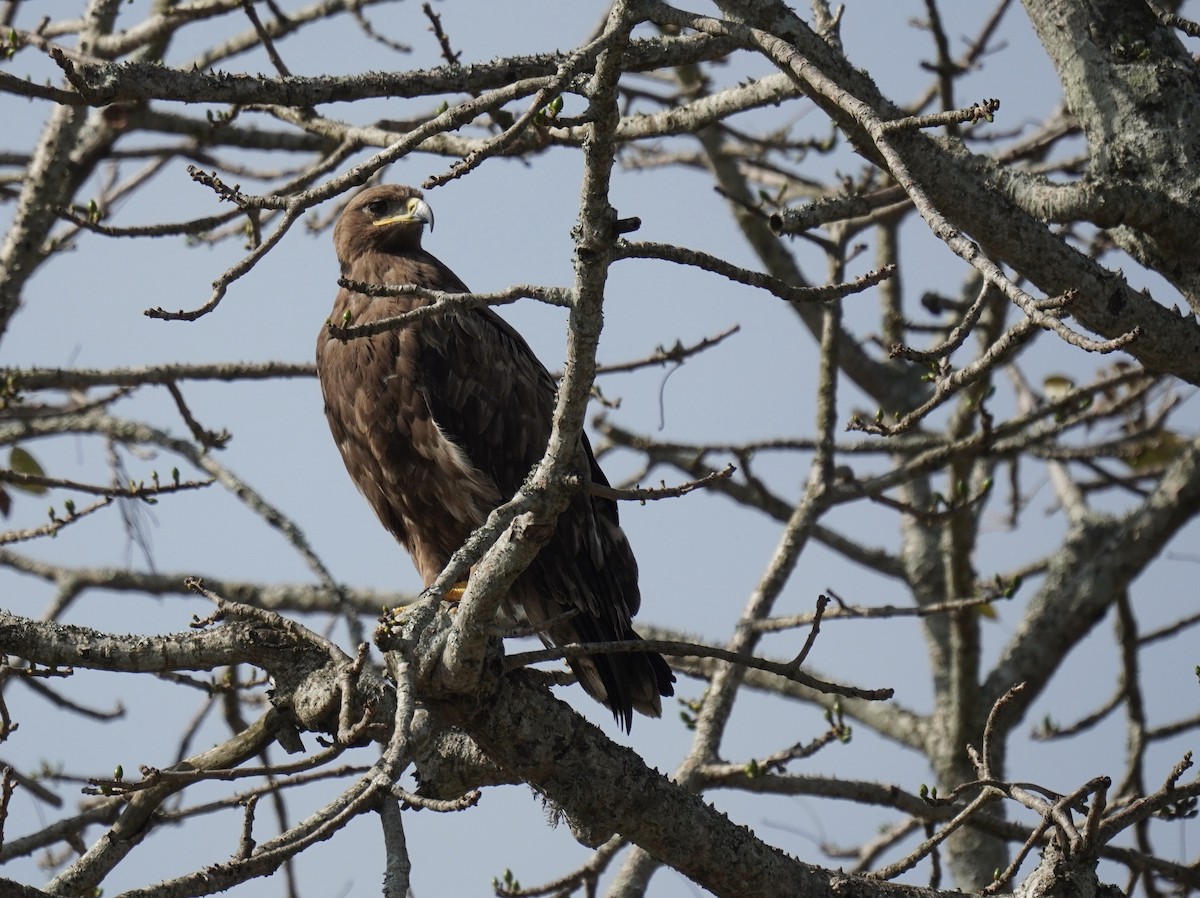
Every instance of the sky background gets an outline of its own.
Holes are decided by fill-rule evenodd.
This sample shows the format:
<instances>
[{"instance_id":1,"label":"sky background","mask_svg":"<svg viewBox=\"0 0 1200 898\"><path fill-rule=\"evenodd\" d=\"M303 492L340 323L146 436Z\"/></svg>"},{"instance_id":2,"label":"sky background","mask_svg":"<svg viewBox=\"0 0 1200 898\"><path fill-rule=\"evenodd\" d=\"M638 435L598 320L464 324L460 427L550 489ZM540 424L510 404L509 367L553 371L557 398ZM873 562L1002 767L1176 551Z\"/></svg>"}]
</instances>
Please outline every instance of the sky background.
<instances>
[{"instance_id":1,"label":"sky background","mask_svg":"<svg viewBox=\"0 0 1200 898\"><path fill-rule=\"evenodd\" d=\"M236 241L197 250L179 239L111 240L88 235L32 278L0 350L2 366L112 367L177 362L310 360L336 291L337 267L329 235L297 227L249 275L235 282L217 311L192 324L148 320L147 307L194 308L207 300L210 282L244 253ZM741 440L812 435L817 354L811 337L788 307L765 294L667 263L627 260L610 271L600 363L643 358L660 345L690 344L738 324L740 333L669 375L661 368L602 379L603 394L621 403L609 416L624 428L680 440ZM231 430L234 439L217 458L295 521L337 579L354 586L413 591L421 586L414 569L350 484L328 432L315 379L279 382L183 385L192 412L206 428ZM472 175L426 194L439 223L424 243L476 291L500 290L513 283L569 284L581 165L578 151L557 149L524 162L493 158ZM683 499L622 507L622 521L640 560L644 620L723 643L776 545L781 525L719 497L698 492ZM157 735L179 732L201 705L200 695L130 675L89 674L55 685L74 700L104 708L124 703L127 716L111 725L83 723L16 688L8 706L22 726L0 754L25 769L43 758L80 777L173 763L176 744ZM525 886L560 875L587 858L565 827L550 830L540 803L525 787L488 790L479 806L464 815L405 814L415 895L489 895L489 878L511 867ZM158 571L273 582L314 582L299 554L228 493L216 487L142 507L153 565ZM760 269L704 172L619 170L611 194L619 214L643 220L635 239L679 244ZM519 2L442 2L434 6L464 62L578 46L601 20L604 2ZM815 673L868 687L894 686L898 704L930 711L929 669L919 626L902 620L828 623L809 659ZM316 75L437 66L441 56L418 3L404 1L367 12L377 29L414 47L407 57L387 56L346 20L279 42L292 73ZM841 30L848 54L897 103L923 93L934 51L929 34L910 25L925 9L919 0L848 0ZM802 798L764 798L712 792L708 798L771 843L814 863L824 862L814 843L855 844L898 815ZM1003 51L960 85L960 103L1000 97L996 135L1045 119L1058 103L1058 82L1018 7L1001 28ZM236 849L240 817L230 811L161 831L104 884L109 895L225 858ZM304 895L376 894L384 867L376 818L366 815L298 860ZM1076 744L1017 744L1010 755L1010 775L1065 791L1100 773L1121 775L1125 729L1117 716L1091 737L1084 757ZM856 604L911 604L897 585L850 566L814 543L806 551L776 610L803 614L829 588ZM825 729L819 710L744 693L722 752L734 762L813 738ZM1115 686L1116 657L1107 621L1072 656L1031 717L1070 721L1105 701ZM63 619L118 632L173 633L209 610L200 599L90 592ZM915 790L930 777L922 760L856 727L852 743L830 748L794 771L887 781ZM1031 471L1032 501L1021 532L1006 531L999 501L976 559L980 575L1007 571L1063 533L1050 488ZM126 538L111 511L66 529L57 539L11 547L30 556L82 565L148 567L148 558ZM1145 629L1196 609L1197 528L1191 527L1133 592ZM172 222L226 210L178 162L118 209L109 224ZM561 693L572 705L662 770L673 770L692 740L671 704L661 721L638 719L629 738L618 732L605 711L574 688ZM968 272L913 219L903 230L906 296L933 289L956 296ZM1146 694L1152 720L1175 719L1195 710L1194 654L1174 647L1143 659L1156 689ZM98 441L71 437L30 446L49 475L103 482L107 474ZM502 309L552 370L563 357L565 312L529 301ZM860 503L832 514L826 523L888 548L897 544L895 515ZM1045 338L1024 359L1033 375L1066 369L1081 381L1107 362ZM31 147L49 105L2 96L3 151ZM357 122L420 117L432 107L428 99L327 106L322 112ZM0 568L0 604L31 617L42 613L53 589ZM797 497L808 472L807 456L762 457L755 469L788 498ZM806 100L739 119L742 127L789 120L818 137L829 133L828 121ZM167 392L145 388L114 410L183 431ZM942 10L956 53L991 11L991 3L945 3ZM165 61L178 66L228 31L225 19L184 31ZM392 168L386 180L418 185L454 160L414 153ZM1012 634L1022 602L1020 597L985 628L985 668ZM847 300L847 319L860 334L877 330L878 295L871 291ZM6 831L10 838L40 827L42 808L18 792ZM17 495L11 527L44 523L47 500ZM168 476L175 459L124 455L131 477ZM805 161L806 175L860 170L846 151ZM669 870L657 876L651 894L670 897L700 894L696 886ZM715 76L728 84L772 69L744 54ZM333 797L328 785L288 796L294 818ZM1187 746L1177 743L1151 751L1150 780L1163 776ZM794 656L805 634L787 633L764 641L766 654ZM15 74L54 74L28 50L4 67ZM603 463L614 481L637 471L634 456L614 452ZM824 260L798 240L800 262L814 281L823 277ZM226 71L270 71L260 54L222 62ZM279 895L278 878L251 882L233 895ZM46 878L23 861L1 872L35 884ZM1182 824L1179 860L1194 857L1195 830ZM224 736L221 724L208 721L192 751ZM138 0L122 8L122 21L140 21L148 4ZM680 677L679 698L698 699L703 685ZM847 389L839 414L842 421L863 404ZM873 268L872 250L851 263L850 277ZM28 28L45 12L28 3L17 23ZM271 168L279 161L254 153L253 163ZM1195 427L1194 399L1180 419ZM0 225L11 220L11 204L0 207ZM1191 682L1185 709L1177 690Z\"/></svg>"}]
</instances>

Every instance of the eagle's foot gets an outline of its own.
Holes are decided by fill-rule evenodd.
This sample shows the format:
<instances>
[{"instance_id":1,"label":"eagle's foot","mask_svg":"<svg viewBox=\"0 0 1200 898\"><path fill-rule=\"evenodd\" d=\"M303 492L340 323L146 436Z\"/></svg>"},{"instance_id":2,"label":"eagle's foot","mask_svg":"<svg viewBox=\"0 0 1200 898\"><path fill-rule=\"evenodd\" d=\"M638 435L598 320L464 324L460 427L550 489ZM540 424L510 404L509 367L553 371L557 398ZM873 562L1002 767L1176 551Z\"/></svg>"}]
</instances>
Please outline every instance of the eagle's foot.
<instances>
[{"instance_id":1,"label":"eagle's foot","mask_svg":"<svg viewBox=\"0 0 1200 898\"><path fill-rule=\"evenodd\" d=\"M412 604L398 606L391 608L385 608L379 619L376 635L398 632L405 622L405 618L420 605L420 601ZM441 602L449 606L446 610L453 615L457 610L457 606L465 593L468 581L464 580L456 583L440 596ZM422 592L421 598L427 597L427 593Z\"/></svg>"}]
</instances>

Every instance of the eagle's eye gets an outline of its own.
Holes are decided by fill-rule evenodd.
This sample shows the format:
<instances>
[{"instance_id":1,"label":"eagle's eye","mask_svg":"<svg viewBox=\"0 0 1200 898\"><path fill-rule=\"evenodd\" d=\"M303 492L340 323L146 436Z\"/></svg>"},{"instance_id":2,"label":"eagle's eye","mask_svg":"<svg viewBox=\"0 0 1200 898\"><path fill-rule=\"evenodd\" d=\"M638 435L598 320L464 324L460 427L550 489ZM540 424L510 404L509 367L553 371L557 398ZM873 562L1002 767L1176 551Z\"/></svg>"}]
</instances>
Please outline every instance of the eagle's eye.
<instances>
[{"instance_id":1,"label":"eagle's eye","mask_svg":"<svg viewBox=\"0 0 1200 898\"><path fill-rule=\"evenodd\" d=\"M376 216L382 215L387 211L388 203L386 200L379 199L371 202L366 205L366 209L371 215Z\"/></svg>"}]
</instances>

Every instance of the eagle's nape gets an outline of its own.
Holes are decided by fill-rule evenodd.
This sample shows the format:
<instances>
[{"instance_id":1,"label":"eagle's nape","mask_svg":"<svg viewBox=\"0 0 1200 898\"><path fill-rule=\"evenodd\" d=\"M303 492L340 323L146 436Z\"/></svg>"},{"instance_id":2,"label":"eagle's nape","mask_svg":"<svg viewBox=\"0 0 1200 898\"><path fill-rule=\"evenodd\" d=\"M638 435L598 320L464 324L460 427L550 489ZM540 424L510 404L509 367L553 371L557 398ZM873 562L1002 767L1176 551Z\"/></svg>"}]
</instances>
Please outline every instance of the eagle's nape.
<instances>
[{"instance_id":1,"label":"eagle's nape","mask_svg":"<svg viewBox=\"0 0 1200 898\"><path fill-rule=\"evenodd\" d=\"M323 329L317 346L317 365L331 430L353 481L370 503L385 527L408 549L427 587L490 511L515 494L549 443L556 384L519 334L490 308L452 310L398 330L342 342ZM640 604L636 561L619 523L616 503L583 490L574 495L539 554L514 582L504 605L551 645L639 640L630 623ZM420 247L422 228L434 219L419 190L391 185L367 189L352 199L336 224L334 236L342 274L347 280L394 285L409 284L450 293L470 292L451 270ZM607 706L628 730L634 710L653 716L661 714L661 697L673 694L673 675L663 658L652 651L576 656L567 660L585 690ZM366 324L428 303L414 296L371 298L342 288L330 320ZM575 472L585 482L609 485L583 434L576 447Z\"/></svg>"}]
</instances>

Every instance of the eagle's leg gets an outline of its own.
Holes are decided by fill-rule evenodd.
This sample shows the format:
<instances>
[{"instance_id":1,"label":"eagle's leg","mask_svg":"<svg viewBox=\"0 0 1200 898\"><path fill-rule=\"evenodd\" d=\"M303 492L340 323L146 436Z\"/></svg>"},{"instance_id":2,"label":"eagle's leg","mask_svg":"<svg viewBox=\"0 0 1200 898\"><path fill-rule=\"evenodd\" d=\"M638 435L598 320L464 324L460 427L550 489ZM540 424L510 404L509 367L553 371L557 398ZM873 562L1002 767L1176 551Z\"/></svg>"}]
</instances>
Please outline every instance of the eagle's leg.
<instances>
[{"instance_id":1,"label":"eagle's leg","mask_svg":"<svg viewBox=\"0 0 1200 898\"><path fill-rule=\"evenodd\" d=\"M460 602L464 595L468 584L468 580L463 580L457 582L444 593L442 600L448 603L456 603Z\"/></svg>"}]
</instances>

